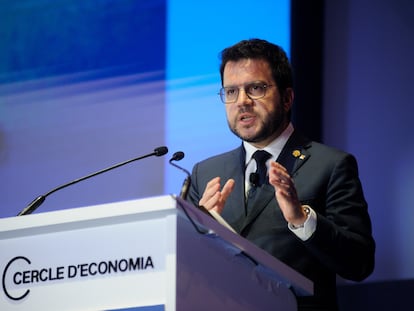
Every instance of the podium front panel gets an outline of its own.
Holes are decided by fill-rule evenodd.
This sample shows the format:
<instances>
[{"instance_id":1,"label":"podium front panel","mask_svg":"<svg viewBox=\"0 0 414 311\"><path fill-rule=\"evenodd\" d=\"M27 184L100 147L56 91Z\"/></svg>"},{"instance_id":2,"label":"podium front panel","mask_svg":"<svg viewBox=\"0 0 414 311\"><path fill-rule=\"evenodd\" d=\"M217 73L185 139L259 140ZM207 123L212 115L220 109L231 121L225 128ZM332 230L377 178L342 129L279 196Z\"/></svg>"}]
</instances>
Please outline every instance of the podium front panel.
<instances>
[{"instance_id":1,"label":"podium front panel","mask_svg":"<svg viewBox=\"0 0 414 311\"><path fill-rule=\"evenodd\" d=\"M7 225L13 230L2 229L0 243L0 267L2 274L3 294L0 298L0 310L114 310L139 306L164 306L169 298L167 292L175 289L174 271L167 273L167 269L175 269L175 203L171 198L163 197L164 199L151 201L152 209L148 210L147 202L133 201L41 214L7 219ZM2 218L0 225L5 224L6 220ZM162 206L161 210L157 209L157 205ZM48 221L51 216L54 221Z\"/></svg>"}]
</instances>

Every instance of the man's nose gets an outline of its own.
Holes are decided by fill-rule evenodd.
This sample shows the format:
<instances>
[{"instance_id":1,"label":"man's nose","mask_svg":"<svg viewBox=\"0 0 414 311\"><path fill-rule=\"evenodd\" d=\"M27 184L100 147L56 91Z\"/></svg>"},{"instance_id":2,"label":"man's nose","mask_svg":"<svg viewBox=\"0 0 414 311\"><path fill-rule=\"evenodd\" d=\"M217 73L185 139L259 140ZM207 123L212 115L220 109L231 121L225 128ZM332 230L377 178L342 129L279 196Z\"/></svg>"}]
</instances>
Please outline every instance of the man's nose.
<instances>
[{"instance_id":1,"label":"man's nose","mask_svg":"<svg viewBox=\"0 0 414 311\"><path fill-rule=\"evenodd\" d=\"M243 105L252 104L253 102L253 100L249 97L244 88L240 88L239 91L237 101L237 105Z\"/></svg>"}]
</instances>

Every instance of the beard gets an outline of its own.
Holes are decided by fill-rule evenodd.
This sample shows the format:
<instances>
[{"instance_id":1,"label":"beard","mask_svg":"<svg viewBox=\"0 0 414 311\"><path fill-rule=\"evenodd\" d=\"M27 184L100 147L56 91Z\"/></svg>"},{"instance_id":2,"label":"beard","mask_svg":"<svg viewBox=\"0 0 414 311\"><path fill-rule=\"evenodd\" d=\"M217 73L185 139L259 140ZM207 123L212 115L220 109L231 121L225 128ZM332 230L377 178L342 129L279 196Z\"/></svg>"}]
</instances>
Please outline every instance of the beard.
<instances>
[{"instance_id":1,"label":"beard","mask_svg":"<svg viewBox=\"0 0 414 311\"><path fill-rule=\"evenodd\" d=\"M232 125L228 119L227 121L231 132L244 141L251 143L259 143L266 140L270 137L277 137L277 133L281 133L284 129L287 121L287 116L286 112L282 109L275 109L271 113L260 119L260 125L258 131L251 135L247 135L242 133L237 127L237 121Z\"/></svg>"}]
</instances>

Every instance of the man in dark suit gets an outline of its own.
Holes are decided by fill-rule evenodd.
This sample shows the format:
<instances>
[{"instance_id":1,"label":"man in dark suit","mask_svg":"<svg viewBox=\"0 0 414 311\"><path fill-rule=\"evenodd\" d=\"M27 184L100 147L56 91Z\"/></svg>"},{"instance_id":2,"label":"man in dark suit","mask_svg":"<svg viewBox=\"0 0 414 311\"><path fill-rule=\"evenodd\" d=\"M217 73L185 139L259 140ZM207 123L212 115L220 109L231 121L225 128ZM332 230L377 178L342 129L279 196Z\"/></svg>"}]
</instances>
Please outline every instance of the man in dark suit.
<instances>
[{"instance_id":1,"label":"man in dark suit","mask_svg":"<svg viewBox=\"0 0 414 311\"><path fill-rule=\"evenodd\" d=\"M336 310L336 275L355 281L363 280L372 273L374 266L375 243L371 232L371 223L358 174L357 162L352 155L309 140L294 129L289 119L294 96L291 67L284 51L278 46L263 40L253 39L243 41L223 50L220 70L222 86L220 96L225 105L229 129L243 141L239 148L203 161L194 166L188 199L196 205L217 211L238 233L314 282L314 297L298 297L299 310ZM256 154L256 150L266 150L263 160Z\"/></svg>"}]
</instances>

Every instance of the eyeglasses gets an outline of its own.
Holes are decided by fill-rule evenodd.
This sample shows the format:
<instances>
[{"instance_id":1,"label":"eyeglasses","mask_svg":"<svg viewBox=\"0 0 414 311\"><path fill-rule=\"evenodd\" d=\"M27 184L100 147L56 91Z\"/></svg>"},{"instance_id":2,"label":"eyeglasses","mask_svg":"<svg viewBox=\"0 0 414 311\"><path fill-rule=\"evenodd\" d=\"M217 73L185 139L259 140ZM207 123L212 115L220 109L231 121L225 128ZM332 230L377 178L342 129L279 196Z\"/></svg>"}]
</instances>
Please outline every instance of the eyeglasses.
<instances>
[{"instance_id":1,"label":"eyeglasses","mask_svg":"<svg viewBox=\"0 0 414 311\"><path fill-rule=\"evenodd\" d=\"M228 104L236 102L238 98L240 88L243 88L247 96L252 100L259 99L265 96L267 88L273 86L262 82L254 82L245 85L241 87L234 86L226 87L221 88L218 94L219 94L222 102Z\"/></svg>"}]
</instances>

